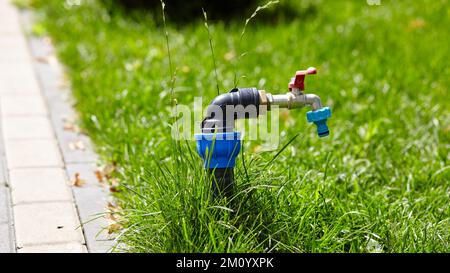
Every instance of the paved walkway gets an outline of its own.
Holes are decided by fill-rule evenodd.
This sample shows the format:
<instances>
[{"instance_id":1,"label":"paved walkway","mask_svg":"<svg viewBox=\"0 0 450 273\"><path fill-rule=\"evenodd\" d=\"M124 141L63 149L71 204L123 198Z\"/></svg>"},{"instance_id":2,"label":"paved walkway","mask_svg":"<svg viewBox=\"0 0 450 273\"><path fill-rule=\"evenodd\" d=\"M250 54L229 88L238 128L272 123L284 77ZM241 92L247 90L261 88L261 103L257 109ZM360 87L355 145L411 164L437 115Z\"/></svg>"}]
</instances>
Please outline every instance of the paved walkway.
<instances>
[{"instance_id":1,"label":"paved walkway","mask_svg":"<svg viewBox=\"0 0 450 273\"><path fill-rule=\"evenodd\" d=\"M91 220L96 214L104 212L107 196L93 174L96 158L90 147L90 143L86 136L64 130L64 122L75 115L67 100L67 94L58 88L62 77L61 68L48 60L52 48L36 37L26 40L21 22L25 21L17 10L6 0L0 0L0 156L0 252L107 252L111 245L111 241L106 235L98 236L105 221L87 226L87 222ZM71 181L76 173L87 183L79 188L73 187ZM73 143L84 143L81 148L74 147Z\"/></svg>"}]
</instances>

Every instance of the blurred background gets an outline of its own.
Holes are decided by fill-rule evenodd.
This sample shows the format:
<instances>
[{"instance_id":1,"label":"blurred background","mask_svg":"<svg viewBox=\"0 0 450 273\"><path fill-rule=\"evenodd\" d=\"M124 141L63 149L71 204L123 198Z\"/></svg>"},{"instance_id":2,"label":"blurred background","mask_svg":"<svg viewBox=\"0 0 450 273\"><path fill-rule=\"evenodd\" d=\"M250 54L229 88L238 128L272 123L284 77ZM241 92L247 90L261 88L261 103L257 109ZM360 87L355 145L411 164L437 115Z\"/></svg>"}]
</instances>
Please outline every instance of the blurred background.
<instances>
[{"instance_id":1,"label":"blurred background","mask_svg":"<svg viewBox=\"0 0 450 273\"><path fill-rule=\"evenodd\" d=\"M208 17L212 20L219 20L228 22L232 20L241 20L258 6L262 6L270 1L252 0L238 0L222 1L200 0L190 1L187 5L186 1L176 0L163 1L166 5L166 15L171 23L187 23L195 21L199 19L203 19L202 9L208 13ZM277 3L277 7L268 8L264 13L259 15L260 19L264 18L273 22L283 18L287 18L297 16L301 14L311 14L317 6L313 1L296 1L288 0ZM128 13L138 10L146 12L159 19L161 18L161 0L152 0L148 1L142 0L132 0L128 1L122 0L103 0L112 10L118 5L125 8Z\"/></svg>"}]
</instances>

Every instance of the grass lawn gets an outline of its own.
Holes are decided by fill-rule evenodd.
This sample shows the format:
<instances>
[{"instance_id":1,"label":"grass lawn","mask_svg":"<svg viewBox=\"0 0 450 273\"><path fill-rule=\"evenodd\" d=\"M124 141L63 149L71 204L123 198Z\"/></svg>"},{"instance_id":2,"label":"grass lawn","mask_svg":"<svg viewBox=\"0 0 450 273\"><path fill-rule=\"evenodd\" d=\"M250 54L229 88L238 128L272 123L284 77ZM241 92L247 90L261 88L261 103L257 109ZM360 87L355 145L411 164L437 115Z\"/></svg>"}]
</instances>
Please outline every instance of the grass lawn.
<instances>
[{"instance_id":1,"label":"grass lawn","mask_svg":"<svg viewBox=\"0 0 450 273\"><path fill-rule=\"evenodd\" d=\"M91 137L104 161L115 166L111 181L119 181L117 201L121 208L119 241L127 245L128 251L143 252L450 252L450 101L448 93L450 74L449 26L450 12L447 1L381 1L381 6L371 6L362 1L319 1L314 13L277 24L261 23L257 17L250 23L240 46L239 41L245 17L228 25L209 21L216 59L220 92L226 92L234 87L235 70L241 87L257 87L273 93L284 93L289 79L296 70L316 66L319 74L307 79L306 91L318 94L334 113L329 122L331 137L318 139L314 126L307 123L305 115L309 108L281 113L281 144L275 151L261 151L259 142L245 141L243 154L238 157L236 178L239 189L239 206L233 214L224 204L215 204L208 197L208 183L193 141L175 142L170 136L172 120L170 113L171 98L169 64L162 22L141 14L127 15L117 9L111 11L97 1L81 1L81 5L70 6L59 0L44 1L35 0L33 5L40 22L34 28L38 34L50 36L70 78L82 127ZM168 23L172 60L177 72L174 92L178 104L192 104L194 96L202 96L205 107L217 94L216 83L207 30L200 21L183 26ZM297 138L272 161L283 146L297 134ZM235 58L242 52L248 52L243 58Z\"/></svg>"}]
</instances>

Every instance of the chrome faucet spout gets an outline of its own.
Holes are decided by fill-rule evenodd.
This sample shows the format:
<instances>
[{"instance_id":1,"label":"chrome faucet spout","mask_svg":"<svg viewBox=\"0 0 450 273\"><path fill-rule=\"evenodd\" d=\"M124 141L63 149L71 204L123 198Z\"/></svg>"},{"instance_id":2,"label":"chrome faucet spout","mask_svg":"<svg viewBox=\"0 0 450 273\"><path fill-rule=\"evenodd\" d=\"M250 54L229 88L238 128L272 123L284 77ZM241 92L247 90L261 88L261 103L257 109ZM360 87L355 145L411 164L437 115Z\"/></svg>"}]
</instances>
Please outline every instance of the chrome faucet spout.
<instances>
[{"instance_id":1,"label":"chrome faucet spout","mask_svg":"<svg viewBox=\"0 0 450 273\"><path fill-rule=\"evenodd\" d=\"M304 94L305 98L306 104L311 106L312 110L315 111L321 109L322 107L323 109L322 104L320 97L314 94Z\"/></svg>"}]
</instances>

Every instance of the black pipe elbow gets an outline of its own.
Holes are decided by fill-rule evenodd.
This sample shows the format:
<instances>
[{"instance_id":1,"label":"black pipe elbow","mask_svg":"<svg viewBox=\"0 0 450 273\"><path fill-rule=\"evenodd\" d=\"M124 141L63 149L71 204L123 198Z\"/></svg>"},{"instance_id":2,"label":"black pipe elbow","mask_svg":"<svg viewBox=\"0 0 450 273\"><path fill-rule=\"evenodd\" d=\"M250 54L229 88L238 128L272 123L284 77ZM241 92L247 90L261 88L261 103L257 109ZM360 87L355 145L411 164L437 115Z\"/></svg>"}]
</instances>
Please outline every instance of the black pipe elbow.
<instances>
[{"instance_id":1,"label":"black pipe elbow","mask_svg":"<svg viewBox=\"0 0 450 273\"><path fill-rule=\"evenodd\" d=\"M234 127L234 121L239 118L256 118L259 114L260 96L258 90L255 88L235 88L228 93L222 94L216 97L209 105L207 111L207 115L201 125L203 133L226 132L232 132ZM254 104L256 112L253 115L251 111L243 111L244 108ZM227 106L238 106L238 105L242 106L241 110L234 108L232 113L227 111ZM217 106L219 106L221 111L221 118L215 118L215 111L218 111Z\"/></svg>"},{"instance_id":2,"label":"black pipe elbow","mask_svg":"<svg viewBox=\"0 0 450 273\"><path fill-rule=\"evenodd\" d=\"M235 88L228 93L222 94L216 97L209 105L217 105L222 107L228 105L236 106L241 105L245 107L251 105L259 106L259 91L255 88Z\"/></svg>"}]
</instances>

